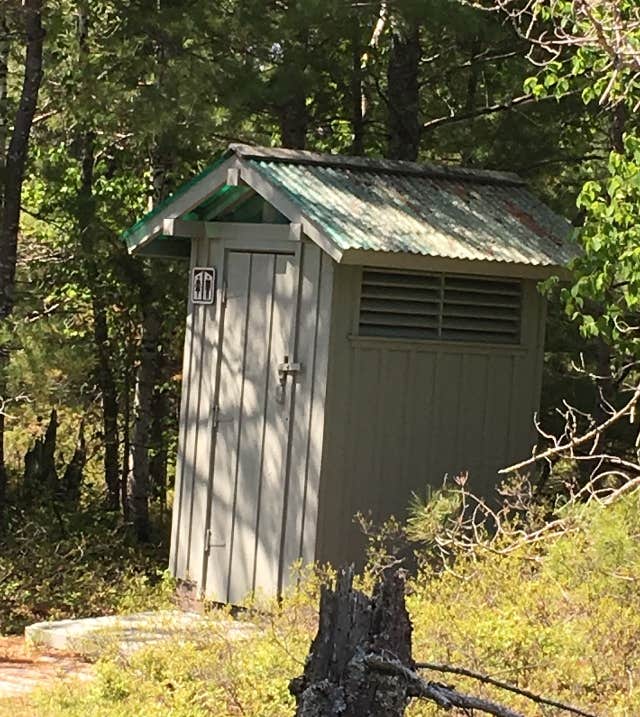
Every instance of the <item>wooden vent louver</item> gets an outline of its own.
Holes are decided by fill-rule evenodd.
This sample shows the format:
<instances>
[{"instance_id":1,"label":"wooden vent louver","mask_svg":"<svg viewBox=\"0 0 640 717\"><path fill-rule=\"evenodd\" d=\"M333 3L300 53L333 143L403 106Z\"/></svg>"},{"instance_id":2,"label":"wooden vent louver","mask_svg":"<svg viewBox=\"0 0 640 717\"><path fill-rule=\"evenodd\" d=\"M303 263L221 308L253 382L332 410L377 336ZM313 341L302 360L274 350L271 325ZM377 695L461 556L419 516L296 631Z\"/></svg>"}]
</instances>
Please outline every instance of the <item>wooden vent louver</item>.
<instances>
[{"instance_id":1,"label":"wooden vent louver","mask_svg":"<svg viewBox=\"0 0 640 717\"><path fill-rule=\"evenodd\" d=\"M432 339L494 343L518 343L520 338L521 284L518 280L511 280L436 274L424 274L371 270L363 270L359 324L359 335L364 336L403 339Z\"/></svg>"}]
</instances>

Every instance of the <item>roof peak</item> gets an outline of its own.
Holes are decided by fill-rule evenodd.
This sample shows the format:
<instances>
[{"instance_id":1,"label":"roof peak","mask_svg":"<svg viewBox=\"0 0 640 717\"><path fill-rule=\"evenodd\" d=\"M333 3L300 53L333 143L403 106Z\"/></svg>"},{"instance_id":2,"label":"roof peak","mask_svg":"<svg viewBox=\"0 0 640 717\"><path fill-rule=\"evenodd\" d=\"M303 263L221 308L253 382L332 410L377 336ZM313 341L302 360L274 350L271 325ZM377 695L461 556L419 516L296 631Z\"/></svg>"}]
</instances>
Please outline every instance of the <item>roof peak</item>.
<instances>
[{"instance_id":1,"label":"roof peak","mask_svg":"<svg viewBox=\"0 0 640 717\"><path fill-rule=\"evenodd\" d=\"M229 149L241 158L283 163L324 166L339 169L348 169L458 180L490 184L525 185L525 181L514 173L480 169L471 169L458 166L441 165L433 163L420 163L408 161L312 152L313 151L275 147L265 147L234 143L229 145Z\"/></svg>"}]
</instances>

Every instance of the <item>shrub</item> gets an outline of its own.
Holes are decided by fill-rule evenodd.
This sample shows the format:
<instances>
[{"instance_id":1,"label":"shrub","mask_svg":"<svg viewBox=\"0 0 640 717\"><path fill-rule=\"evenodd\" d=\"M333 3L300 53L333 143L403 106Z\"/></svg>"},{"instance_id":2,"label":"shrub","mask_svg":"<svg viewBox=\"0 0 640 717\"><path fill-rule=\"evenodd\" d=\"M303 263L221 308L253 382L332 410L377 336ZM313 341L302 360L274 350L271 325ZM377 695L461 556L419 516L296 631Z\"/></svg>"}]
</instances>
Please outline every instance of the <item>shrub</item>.
<instances>
[{"instance_id":1,"label":"shrub","mask_svg":"<svg viewBox=\"0 0 640 717\"><path fill-rule=\"evenodd\" d=\"M76 512L62 512L49 505L33 507L27 512L13 508L6 533L2 539L2 550L0 554L0 634L21 631L26 625L40 620L74 618L156 607L168 604L173 593L173 583L164 573L167 557L163 540L145 547L138 546L130 537L126 528L117 516L92 504Z\"/></svg>"},{"instance_id":2,"label":"shrub","mask_svg":"<svg viewBox=\"0 0 640 717\"><path fill-rule=\"evenodd\" d=\"M473 669L576 705L598 714L617 716L640 714L640 610L640 492L625 494L608 506L597 502L561 507L562 530L550 531L542 541L495 539L495 534L474 549L459 549L445 567L423 546L419 571L409 585L408 605L414 626L414 657L419 661L448 663ZM286 689L290 679L300 673L315 629L319 576L310 574L280 604L274 603L243 616L255 627L240 641L228 638L228 613L217 611L191 639L156 645L127 658L109 659L100 664L97 680L88 686L64 687L41 696L31 712L46 717L156 715L228 717L245 714L255 717L275 717L293 713L293 702ZM459 689L496 699L533 717L551 713L517 696L501 693L464 678L425 672L426 677L455 684ZM441 714L431 703L415 701L407 712L413 717ZM527 519L522 514L514 523L520 530Z\"/></svg>"}]
</instances>

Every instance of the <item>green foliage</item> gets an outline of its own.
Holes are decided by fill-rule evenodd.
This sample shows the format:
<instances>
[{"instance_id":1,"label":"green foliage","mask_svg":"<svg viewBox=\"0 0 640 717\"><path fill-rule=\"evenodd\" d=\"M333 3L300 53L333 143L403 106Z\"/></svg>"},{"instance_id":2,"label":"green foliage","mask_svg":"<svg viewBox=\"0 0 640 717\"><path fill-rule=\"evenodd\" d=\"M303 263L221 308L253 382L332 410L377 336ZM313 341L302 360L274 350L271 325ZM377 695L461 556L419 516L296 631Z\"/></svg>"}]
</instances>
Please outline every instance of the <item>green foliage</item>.
<instances>
[{"instance_id":1,"label":"green foliage","mask_svg":"<svg viewBox=\"0 0 640 717\"><path fill-rule=\"evenodd\" d=\"M584 186L578 200L578 206L584 210L586 219L579 236L585 253L574 264L578 277L572 288L564 290L563 295L568 312L578 321L585 336L602 336L621 352L637 356L640 347L637 329L640 305L640 228L637 221L637 214L640 203L640 139L629 134L625 140L625 153L611 152L605 179L588 181Z\"/></svg>"},{"instance_id":2,"label":"green foliage","mask_svg":"<svg viewBox=\"0 0 640 717\"><path fill-rule=\"evenodd\" d=\"M135 545L120 519L98 507L97 502L71 514L45 505L25 511L13 509L0 556L0 634L19 632L27 625L37 621L84 617L157 608L170 604L175 585L163 571L167 560L163 540L159 536L155 543L143 549Z\"/></svg>"},{"instance_id":3,"label":"green foliage","mask_svg":"<svg viewBox=\"0 0 640 717\"><path fill-rule=\"evenodd\" d=\"M551 4L542 2L532 4L526 17L528 35L538 38L538 44L532 50L542 68L538 74L525 80L524 88L538 98L561 97L569 92L580 96L586 114L592 115L591 128L599 123L592 114L596 107L605 124L592 138L605 139L603 157L583 165L582 186L577 199L579 214L575 236L584 253L573 265L575 279L572 286L564 289L561 294L567 313L587 339L597 338L612 348L613 363L619 366L638 357L638 340L637 336L640 271L638 259L638 231L636 218L640 197L640 129L637 110L640 105L640 76L637 71L637 48L640 43L640 30L637 1L631 0L587 6L567 0ZM535 49L545 45L549 51L536 56ZM602 375L608 369L600 364L596 372Z\"/></svg>"},{"instance_id":4,"label":"green foliage","mask_svg":"<svg viewBox=\"0 0 640 717\"><path fill-rule=\"evenodd\" d=\"M640 689L628 676L634 674L640 657L640 616L635 607L640 597L640 494L637 490L606 506L596 502L561 508L565 529L543 541L523 543L516 551L458 551L452 568L436 567L423 547L420 570L409 586L408 605L414 627L414 658L420 661L441 662L467 667L580 706L594 713L619 717L639 713ZM214 611L198 631L188 639L156 645L126 658L108 658L100 663L96 680L89 685L65 686L40 695L30 708L43 717L71 717L92 714L114 717L170 714L180 717L251 715L273 717L292 713L294 703L286 688L289 680L300 673L315 629L320 574L309 573L280 604L272 603L241 616L250 626L241 639L228 638L228 613ZM529 702L463 678L447 676L447 681L466 691L493 698L533 716L544 714ZM407 712L414 717L441 714L431 703L414 701ZM452 513L440 505L434 510L443 520ZM430 532L429 524L420 531L421 539ZM420 518L416 513L413 529L418 531Z\"/></svg>"}]
</instances>

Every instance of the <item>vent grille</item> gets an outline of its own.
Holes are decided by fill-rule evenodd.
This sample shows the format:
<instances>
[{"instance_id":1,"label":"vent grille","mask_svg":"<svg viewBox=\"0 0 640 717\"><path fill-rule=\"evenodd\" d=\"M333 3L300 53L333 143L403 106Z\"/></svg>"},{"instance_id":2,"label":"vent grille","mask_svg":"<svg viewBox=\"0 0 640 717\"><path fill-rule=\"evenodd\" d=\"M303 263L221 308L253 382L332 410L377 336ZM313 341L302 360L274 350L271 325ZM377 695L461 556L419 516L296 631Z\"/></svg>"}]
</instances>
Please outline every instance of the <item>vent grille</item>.
<instances>
[{"instance_id":1,"label":"vent grille","mask_svg":"<svg viewBox=\"0 0 640 717\"><path fill-rule=\"evenodd\" d=\"M493 279L437 274L424 274L370 270L364 270L362 280L359 325L360 336L406 339L432 339L494 343L518 343L520 338L521 282L514 280Z\"/></svg>"}]
</instances>

